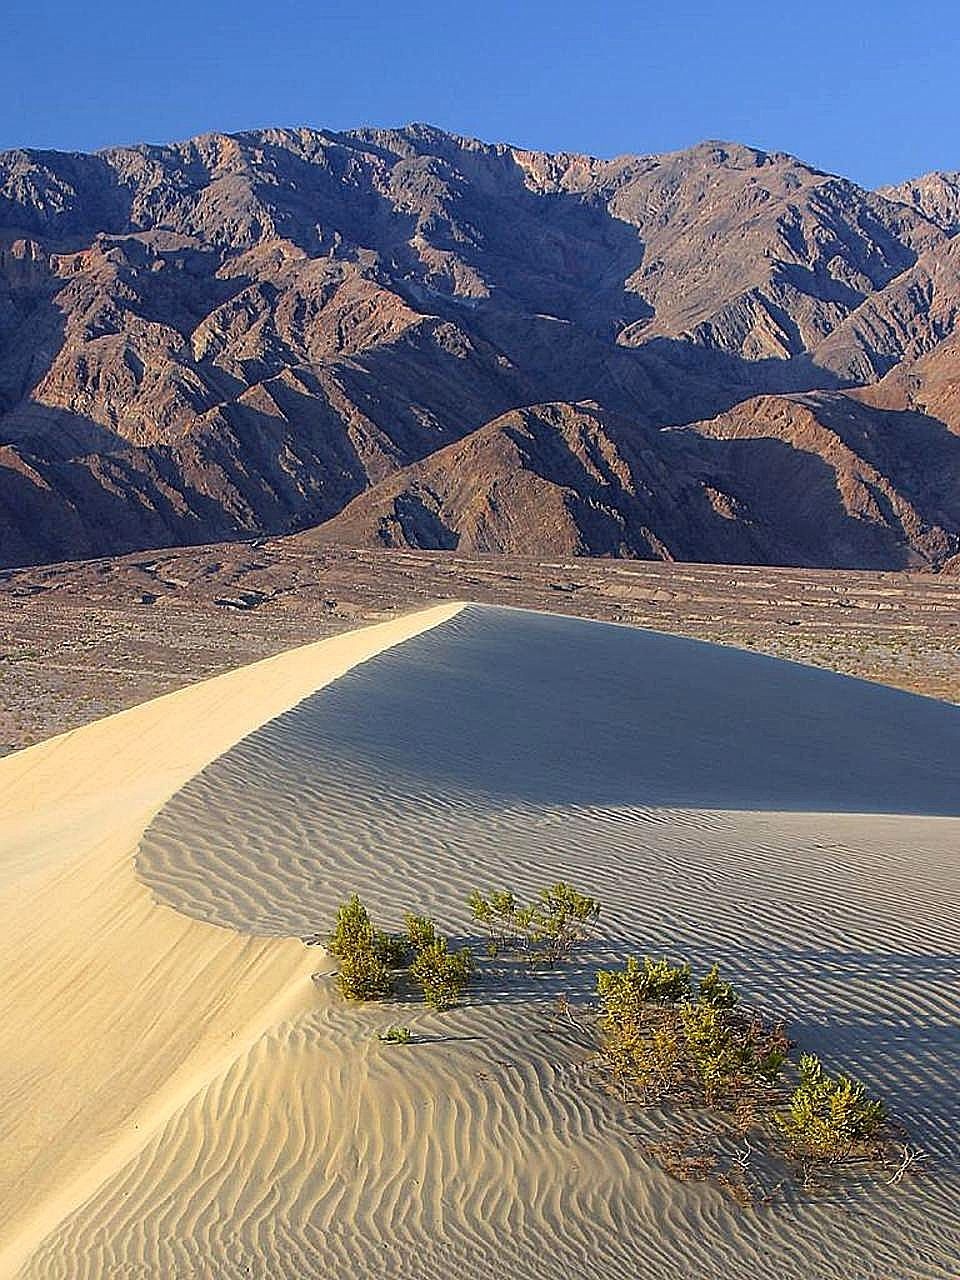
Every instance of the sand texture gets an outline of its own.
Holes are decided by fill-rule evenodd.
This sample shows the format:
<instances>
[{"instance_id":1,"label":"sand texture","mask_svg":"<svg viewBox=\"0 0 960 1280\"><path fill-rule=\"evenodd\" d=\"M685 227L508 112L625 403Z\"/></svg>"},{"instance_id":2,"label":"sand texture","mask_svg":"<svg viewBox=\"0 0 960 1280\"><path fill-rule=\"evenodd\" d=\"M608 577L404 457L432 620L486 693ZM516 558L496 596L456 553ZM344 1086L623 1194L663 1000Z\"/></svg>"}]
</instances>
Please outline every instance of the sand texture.
<instances>
[{"instance_id":1,"label":"sand texture","mask_svg":"<svg viewBox=\"0 0 960 1280\"><path fill-rule=\"evenodd\" d=\"M8 875L3 892L4 997L2 1200L14 1204L6 1273L42 1280L281 1277L581 1277L827 1280L956 1280L960 1255L960 1101L955 1090L960 960L959 788L960 710L773 659L633 629L470 605L422 614L246 668L0 762ZM826 1193L743 1210L711 1184L675 1182L643 1151L671 1122L661 1111L625 1112L592 1081L586 1049L549 1017L556 992L586 999L599 966L643 950L721 963L754 1004L789 1015L791 1032L834 1066L852 1068L885 1097L930 1157L927 1177L898 1187L851 1174ZM389 926L408 908L430 911L456 937L471 933L463 899L474 885L529 891L564 876L604 901L600 933L562 974L492 968L464 1008L439 1016L412 1002L349 1007L336 1000L321 955L294 940L327 926L337 901L356 889ZM374 1033L394 1020L411 1025L416 1044L385 1047Z\"/></svg>"},{"instance_id":2,"label":"sand texture","mask_svg":"<svg viewBox=\"0 0 960 1280\"><path fill-rule=\"evenodd\" d=\"M311 1003L317 957L297 940L257 937L199 923L156 901L134 874L134 854L147 823L176 789L243 735L370 654L456 611L447 606L302 649L206 682L19 753L0 762L0 1020L0 1275L12 1274L37 1241L143 1147L167 1119L278 1022Z\"/></svg>"}]
</instances>

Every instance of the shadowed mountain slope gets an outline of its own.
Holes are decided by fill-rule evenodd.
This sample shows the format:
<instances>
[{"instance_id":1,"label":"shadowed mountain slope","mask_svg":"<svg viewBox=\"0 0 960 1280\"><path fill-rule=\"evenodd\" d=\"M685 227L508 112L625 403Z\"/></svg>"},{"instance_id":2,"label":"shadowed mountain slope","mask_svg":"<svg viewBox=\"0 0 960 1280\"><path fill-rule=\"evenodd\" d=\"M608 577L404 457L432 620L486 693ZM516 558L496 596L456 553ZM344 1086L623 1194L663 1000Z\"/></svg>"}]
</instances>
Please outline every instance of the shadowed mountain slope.
<instances>
[{"instance_id":1,"label":"shadowed mountain slope","mask_svg":"<svg viewBox=\"0 0 960 1280\"><path fill-rule=\"evenodd\" d=\"M590 404L550 404L508 413L459 442L385 480L352 501L340 515L303 538L322 543L523 554L631 556L677 560L876 568L940 563L955 551L960 520L960 440L937 422L914 412L876 412L839 393L756 397L711 420L668 431L645 431Z\"/></svg>"}]
</instances>

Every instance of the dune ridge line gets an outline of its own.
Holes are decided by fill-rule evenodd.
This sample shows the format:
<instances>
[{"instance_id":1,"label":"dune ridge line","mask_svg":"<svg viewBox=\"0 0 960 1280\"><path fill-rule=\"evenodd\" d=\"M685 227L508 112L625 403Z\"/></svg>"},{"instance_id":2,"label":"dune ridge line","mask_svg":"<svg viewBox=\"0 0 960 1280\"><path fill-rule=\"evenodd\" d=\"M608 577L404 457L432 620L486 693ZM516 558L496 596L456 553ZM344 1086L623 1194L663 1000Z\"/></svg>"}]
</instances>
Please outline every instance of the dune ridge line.
<instances>
[{"instance_id":1,"label":"dune ridge line","mask_svg":"<svg viewBox=\"0 0 960 1280\"><path fill-rule=\"evenodd\" d=\"M356 891L381 928L399 929L404 909L428 913L452 940L477 940L467 900L472 889L506 885L526 899L561 877L603 902L597 927L571 965L549 968L478 961L478 982L461 1007L439 1015L401 989L392 1003L349 1004L337 999L332 959L293 1018L269 1004L310 990L295 946L290 980L262 990L242 1034L270 1028L233 1062L210 1047L196 1059L211 1075L132 1156L35 1246L16 1280L319 1277L489 1280L490 1275L668 1280L695 1272L705 1280L850 1280L850 1276L956 1280L960 1103L950 1075L957 1020L957 709L718 646L568 618L469 604L452 618L372 657L238 740L165 801L137 842L136 874L183 926L215 924L230 944L221 963L185 946L160 974L157 1002L180 1002L197 1026L194 985L229 998L251 980L236 942L302 938L326 927L347 895ZM625 1108L594 1074L591 1023L597 971L641 953L688 960L698 974L715 961L751 1007L788 1019L790 1034L834 1071L852 1069L927 1156L929 1172L908 1187L888 1185L880 1169L856 1171L811 1196L775 1192L783 1167L757 1154L748 1209L716 1180L679 1180L658 1157L666 1145L707 1140L697 1110ZM583 1035L555 1016L558 993L584 1012ZM412 1034L409 1047L383 1045L378 1034L399 1018ZM733 1132L715 1154L722 1172L734 1157ZM114 993L129 986L124 974L105 982ZM47 978L33 1005L55 996ZM132 1070L150 1061L139 1042ZM240 677L252 697L260 678Z\"/></svg>"},{"instance_id":2,"label":"dune ridge line","mask_svg":"<svg viewBox=\"0 0 960 1280\"><path fill-rule=\"evenodd\" d=\"M156 898L136 877L134 859L140 838L154 815L179 788L240 739L358 664L455 616L464 605L452 602L310 644L188 687L32 747L0 761L0 964L5 976L0 1002L0 1277L13 1276L47 1234L141 1148L174 1112L278 1023L305 1007L317 958L296 939L255 937L187 918Z\"/></svg>"}]
</instances>

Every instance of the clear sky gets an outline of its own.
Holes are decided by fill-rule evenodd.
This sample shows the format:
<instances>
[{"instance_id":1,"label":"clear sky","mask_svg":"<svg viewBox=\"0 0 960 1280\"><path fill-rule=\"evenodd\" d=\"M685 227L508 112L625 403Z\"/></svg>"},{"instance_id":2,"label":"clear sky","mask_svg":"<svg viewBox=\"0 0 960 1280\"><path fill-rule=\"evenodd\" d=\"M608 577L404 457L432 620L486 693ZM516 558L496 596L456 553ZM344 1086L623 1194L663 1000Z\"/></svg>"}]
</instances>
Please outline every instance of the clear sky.
<instances>
[{"instance_id":1,"label":"clear sky","mask_svg":"<svg viewBox=\"0 0 960 1280\"><path fill-rule=\"evenodd\" d=\"M601 155L677 149L710 137L795 153L811 163L873 186L937 168L960 169L960 11L955 0L800 0L658 0L598 0L594 4L552 0L407 1L376 4L289 0L8 0L0 13L3 77L0 83L0 148L19 146L88 150L116 143L169 141L211 130L302 124L338 129L364 124L395 125L418 119L490 141Z\"/></svg>"}]
</instances>

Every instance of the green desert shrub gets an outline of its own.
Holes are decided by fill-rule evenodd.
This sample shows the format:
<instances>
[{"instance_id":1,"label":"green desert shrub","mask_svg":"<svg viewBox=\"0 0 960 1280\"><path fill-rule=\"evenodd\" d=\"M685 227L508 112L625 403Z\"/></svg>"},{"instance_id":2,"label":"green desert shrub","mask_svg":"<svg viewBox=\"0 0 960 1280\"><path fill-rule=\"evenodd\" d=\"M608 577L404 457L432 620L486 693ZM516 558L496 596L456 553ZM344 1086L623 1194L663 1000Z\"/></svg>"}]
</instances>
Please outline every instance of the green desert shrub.
<instances>
[{"instance_id":1,"label":"green desert shrub","mask_svg":"<svg viewBox=\"0 0 960 1280\"><path fill-rule=\"evenodd\" d=\"M711 1005L697 1001L685 1003L680 1009L680 1019L687 1052L692 1067L703 1088L705 1101L711 1105L722 1091L732 1086L740 1070L741 1061L734 1035L719 1010Z\"/></svg>"},{"instance_id":2,"label":"green desert shrub","mask_svg":"<svg viewBox=\"0 0 960 1280\"><path fill-rule=\"evenodd\" d=\"M409 966L409 975L422 990L428 1003L439 1009L447 1008L459 1000L468 983L472 968L472 955L468 948L453 952L427 916L406 913L403 935L388 934L375 927L359 897L355 894L340 906L327 944L329 950L339 961L337 983L340 993L348 1000L381 1000L394 992L397 972Z\"/></svg>"},{"instance_id":3,"label":"green desert shrub","mask_svg":"<svg viewBox=\"0 0 960 1280\"><path fill-rule=\"evenodd\" d=\"M605 1019L601 1025L601 1060L624 1099L631 1098L646 1104L658 1102L682 1089L686 1073L685 1050L681 1027L675 1009L649 1005L635 1017L624 1020Z\"/></svg>"},{"instance_id":4,"label":"green desert shrub","mask_svg":"<svg viewBox=\"0 0 960 1280\"><path fill-rule=\"evenodd\" d=\"M597 986L601 1009L601 1018L622 1021L637 1018L643 1006L648 1003L672 1004L688 997L691 990L691 978L689 965L672 966L665 957L657 961L646 955L641 962L634 957L628 958L621 969L600 971L597 975Z\"/></svg>"},{"instance_id":5,"label":"green desert shrub","mask_svg":"<svg viewBox=\"0 0 960 1280\"><path fill-rule=\"evenodd\" d=\"M351 898L338 908L333 929L328 940L327 949L336 958L343 959L361 949L372 947L376 931L373 926L368 913L357 894L353 894Z\"/></svg>"},{"instance_id":6,"label":"green desert shrub","mask_svg":"<svg viewBox=\"0 0 960 1280\"><path fill-rule=\"evenodd\" d=\"M411 1032L408 1027L401 1025L391 1025L378 1034L378 1039L386 1043L397 1044L408 1044L411 1040Z\"/></svg>"},{"instance_id":7,"label":"green desert shrub","mask_svg":"<svg viewBox=\"0 0 960 1280\"><path fill-rule=\"evenodd\" d=\"M598 901L580 892L565 882L558 882L547 888L541 889L535 902L518 913L519 923L529 942L551 966L568 957L576 944L587 937L591 926L595 924L600 914L600 905Z\"/></svg>"},{"instance_id":8,"label":"green desert shrub","mask_svg":"<svg viewBox=\"0 0 960 1280\"><path fill-rule=\"evenodd\" d=\"M391 969L370 943L360 943L352 950L341 957L337 978L338 989L345 999L360 1001L383 999L392 994L394 987L394 976Z\"/></svg>"},{"instance_id":9,"label":"green desert shrub","mask_svg":"<svg viewBox=\"0 0 960 1280\"><path fill-rule=\"evenodd\" d=\"M735 991L720 979L715 965L699 985L697 998L693 998L689 966L646 957L641 962L631 956L620 970L602 971L597 976L600 1011L598 1026L602 1060L624 1094L650 1103L671 1095L683 1095L715 1105L723 1099L758 1093L774 1083L785 1065L790 1045L780 1025L734 1013Z\"/></svg>"},{"instance_id":10,"label":"green desert shrub","mask_svg":"<svg viewBox=\"0 0 960 1280\"><path fill-rule=\"evenodd\" d=\"M775 1152L774 1137L778 1132L786 1139L788 1155L800 1162L805 1185L812 1185L813 1168L852 1159L885 1160L892 1147L884 1106L857 1081L845 1075L830 1076L816 1056L805 1053L799 1061L799 1081L783 1111L783 1077L792 1047L782 1024L740 1007L738 994L714 965L693 988L689 967L647 957L641 961L631 956L620 968L600 972L597 977L599 1061L625 1102L705 1106L723 1114L713 1133L718 1141L749 1134L770 1153ZM747 1164L752 1148L749 1142L732 1163L718 1147L703 1164L743 1203L755 1202ZM923 1153L904 1146L895 1182ZM686 1163L673 1161L679 1176L689 1176ZM763 1195L765 1204L782 1184Z\"/></svg>"},{"instance_id":11,"label":"green desert shrub","mask_svg":"<svg viewBox=\"0 0 960 1280\"><path fill-rule=\"evenodd\" d=\"M688 966L673 967L665 960L655 961L646 956L642 962L631 956L621 969L598 972L597 983L600 1006L599 1028L602 1060L623 1097L632 1096L646 1103L656 1102L681 1088L685 1071L682 1028L675 1010L663 1007L681 999L690 991L690 975Z\"/></svg>"},{"instance_id":12,"label":"green desert shrub","mask_svg":"<svg viewBox=\"0 0 960 1280\"><path fill-rule=\"evenodd\" d=\"M698 988L698 999L702 1002L718 1009L732 1009L739 1002L739 996L735 988L729 983L720 978L718 966L715 962L704 977L700 980Z\"/></svg>"},{"instance_id":13,"label":"green desert shrub","mask_svg":"<svg viewBox=\"0 0 960 1280\"><path fill-rule=\"evenodd\" d=\"M433 944L439 936L435 923L428 917L407 912L404 918L404 933L415 954Z\"/></svg>"},{"instance_id":14,"label":"green desert shrub","mask_svg":"<svg viewBox=\"0 0 960 1280\"><path fill-rule=\"evenodd\" d=\"M388 968L393 969L401 969L409 962L411 950L410 944L405 936L401 935L390 934L378 930L374 932L373 944L374 950Z\"/></svg>"},{"instance_id":15,"label":"green desert shrub","mask_svg":"<svg viewBox=\"0 0 960 1280\"><path fill-rule=\"evenodd\" d=\"M568 956L577 942L585 938L600 914L600 903L565 882L559 882L541 890L533 902L523 906L511 890L500 890L485 896L475 889L468 900L473 919L484 929L487 936L487 950L492 957L508 950L535 955L553 965Z\"/></svg>"},{"instance_id":16,"label":"green desert shrub","mask_svg":"<svg viewBox=\"0 0 960 1280\"><path fill-rule=\"evenodd\" d=\"M524 941L524 937L516 917L519 905L514 894L508 890L497 891L485 896L475 889L467 900L474 921L481 926L487 936L487 953L494 958L502 952L520 948Z\"/></svg>"},{"instance_id":17,"label":"green desert shrub","mask_svg":"<svg viewBox=\"0 0 960 1280\"><path fill-rule=\"evenodd\" d=\"M438 1010L444 1010L459 1002L469 983L473 966L472 952L467 947L451 952L445 939L437 937L430 944L419 951L410 966L410 976L421 989L426 1003Z\"/></svg>"},{"instance_id":18,"label":"green desert shrub","mask_svg":"<svg viewBox=\"0 0 960 1280\"><path fill-rule=\"evenodd\" d=\"M759 1020L754 1024L754 1049L753 1072L756 1080L770 1087L778 1083L787 1064L793 1045L785 1033L781 1022L771 1026Z\"/></svg>"},{"instance_id":19,"label":"green desert shrub","mask_svg":"<svg viewBox=\"0 0 960 1280\"><path fill-rule=\"evenodd\" d=\"M860 1153L869 1154L879 1141L886 1121L885 1109L881 1101L869 1097L864 1086L846 1075L829 1076L817 1055L804 1054L799 1061L800 1078L785 1115L778 1117L778 1122L794 1153L807 1159L835 1163Z\"/></svg>"},{"instance_id":20,"label":"green desert shrub","mask_svg":"<svg viewBox=\"0 0 960 1280\"><path fill-rule=\"evenodd\" d=\"M337 980L338 988L345 998L355 1000L379 999L391 994L394 988L393 971L402 967L408 958L409 948L405 938L385 933L374 926L358 895L354 895L340 906L326 947L340 962Z\"/></svg>"},{"instance_id":21,"label":"green desert shrub","mask_svg":"<svg viewBox=\"0 0 960 1280\"><path fill-rule=\"evenodd\" d=\"M713 1105L723 1098L733 1098L762 1090L775 1084L785 1066L790 1045L780 1024L766 1022L759 1018L745 1018L732 1013L728 1007L713 1005L699 1000L680 1005L680 1015L689 1062L702 1089L705 1103Z\"/></svg>"}]
</instances>

